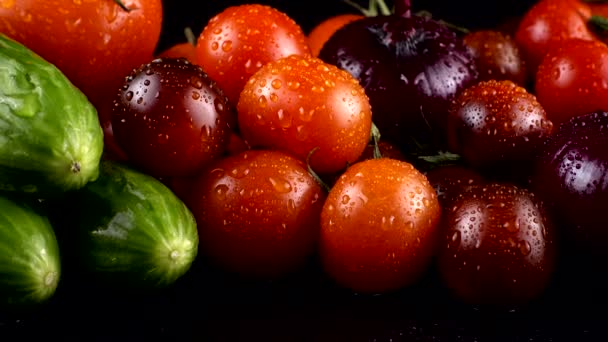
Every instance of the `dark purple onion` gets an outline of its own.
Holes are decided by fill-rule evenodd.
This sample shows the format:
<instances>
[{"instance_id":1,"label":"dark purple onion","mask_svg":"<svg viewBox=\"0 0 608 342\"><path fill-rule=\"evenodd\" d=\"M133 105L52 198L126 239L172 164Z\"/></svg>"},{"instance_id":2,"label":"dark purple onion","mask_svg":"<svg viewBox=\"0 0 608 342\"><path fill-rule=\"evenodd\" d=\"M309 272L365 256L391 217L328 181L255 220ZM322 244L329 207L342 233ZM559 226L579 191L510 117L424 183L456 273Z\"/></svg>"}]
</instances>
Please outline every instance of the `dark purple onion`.
<instances>
[{"instance_id":1,"label":"dark purple onion","mask_svg":"<svg viewBox=\"0 0 608 342\"><path fill-rule=\"evenodd\" d=\"M534 172L531 178L531 188L549 205L561 228L564 250L579 254L608 256L606 245L608 238L608 227L606 221L608 210L608 112L596 112L574 118L560 125L555 133L548 138L543 146L542 153L537 159ZM608 270L602 260L603 268Z\"/></svg>"},{"instance_id":2,"label":"dark purple onion","mask_svg":"<svg viewBox=\"0 0 608 342\"><path fill-rule=\"evenodd\" d=\"M425 145L435 148L445 146L445 128L449 103L461 90L475 82L478 75L472 56L460 37L448 27L430 18L414 15L406 16L390 15L384 16L368 17L348 24L334 34L324 46L320 53L320 58L349 72L358 79L365 89L372 105L373 119L384 137L398 145L407 152Z\"/></svg>"}]
</instances>

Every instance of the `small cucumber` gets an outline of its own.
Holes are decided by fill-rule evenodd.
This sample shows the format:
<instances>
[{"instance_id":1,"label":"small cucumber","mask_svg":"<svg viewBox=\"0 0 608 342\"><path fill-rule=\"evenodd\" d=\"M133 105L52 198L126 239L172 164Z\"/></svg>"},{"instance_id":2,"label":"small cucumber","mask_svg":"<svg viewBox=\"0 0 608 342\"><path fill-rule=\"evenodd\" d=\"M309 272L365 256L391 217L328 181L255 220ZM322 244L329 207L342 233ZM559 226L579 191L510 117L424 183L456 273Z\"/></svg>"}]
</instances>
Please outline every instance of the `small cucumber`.
<instances>
[{"instance_id":1,"label":"small cucumber","mask_svg":"<svg viewBox=\"0 0 608 342\"><path fill-rule=\"evenodd\" d=\"M36 192L52 192L76 189L81 187L98 176L99 164L103 150L103 133L96 110L83 93L71 83L61 71L24 46L0 33L0 190L5 191Z\"/></svg>"},{"instance_id":2,"label":"small cucumber","mask_svg":"<svg viewBox=\"0 0 608 342\"><path fill-rule=\"evenodd\" d=\"M39 304L48 300L54 295L61 276L61 266L58 243L54 231L48 218L40 214L23 202L1 195L0 200L0 302L5 306L20 308Z\"/></svg>"},{"instance_id":3,"label":"small cucumber","mask_svg":"<svg viewBox=\"0 0 608 342\"><path fill-rule=\"evenodd\" d=\"M64 200L65 208L70 211L71 218L63 232L66 236L71 235L75 237L68 242L74 258L80 261L85 273L107 285L116 288L144 290L161 288L170 285L187 272L197 255L199 242L196 222L193 215L182 201L167 187L157 179L115 161L103 160L100 165L100 177L81 189L69 194Z\"/></svg>"}]
</instances>

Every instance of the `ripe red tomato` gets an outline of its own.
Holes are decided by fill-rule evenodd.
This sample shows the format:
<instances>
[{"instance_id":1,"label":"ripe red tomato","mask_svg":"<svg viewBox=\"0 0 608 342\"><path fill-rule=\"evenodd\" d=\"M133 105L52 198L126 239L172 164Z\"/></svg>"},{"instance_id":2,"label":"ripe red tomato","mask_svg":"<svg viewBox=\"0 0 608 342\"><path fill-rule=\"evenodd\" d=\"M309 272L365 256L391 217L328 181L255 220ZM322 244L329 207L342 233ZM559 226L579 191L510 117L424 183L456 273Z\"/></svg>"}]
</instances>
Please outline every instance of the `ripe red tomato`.
<instances>
[{"instance_id":1,"label":"ripe red tomato","mask_svg":"<svg viewBox=\"0 0 608 342\"><path fill-rule=\"evenodd\" d=\"M538 66L547 52L551 45L557 45L561 42L572 38L576 38L595 41L596 37L588 25L588 21L591 16L591 11L588 5L578 0L541 0L528 10L520 22L515 35L515 40L522 52L529 72L533 77Z\"/></svg>"},{"instance_id":2,"label":"ripe red tomato","mask_svg":"<svg viewBox=\"0 0 608 342\"><path fill-rule=\"evenodd\" d=\"M245 4L229 7L209 20L199 36L196 49L197 63L218 83L232 103L237 104L240 93L250 76L266 63L294 54L301 55L310 55L310 50L307 43L305 35L298 24L284 13L272 7L259 4Z\"/></svg>"},{"instance_id":3,"label":"ripe red tomato","mask_svg":"<svg viewBox=\"0 0 608 342\"><path fill-rule=\"evenodd\" d=\"M357 292L370 293L381 293L398 290L415 282L427 268L434 254L441 210L435 190L424 175L414 168L412 164L388 158L381 158L362 161L352 165L342 174L329 193L321 213L320 255L323 267L329 276L342 286Z\"/></svg>"},{"instance_id":4,"label":"ripe red tomato","mask_svg":"<svg viewBox=\"0 0 608 342\"><path fill-rule=\"evenodd\" d=\"M123 9L116 1L18 0L20 1L3 1L0 7L0 31L22 43L59 68L98 107L107 102L111 103L115 94L130 71L151 60L160 36L163 11L161 0L121 0L127 9Z\"/></svg>"},{"instance_id":5,"label":"ripe red tomato","mask_svg":"<svg viewBox=\"0 0 608 342\"><path fill-rule=\"evenodd\" d=\"M310 31L307 37L308 44L311 50L312 56L317 57L326 41L333 35L333 33L345 25L355 20L363 18L365 16L359 14L344 13L346 14L341 14L330 17L319 23Z\"/></svg>"},{"instance_id":6,"label":"ripe red tomato","mask_svg":"<svg viewBox=\"0 0 608 342\"><path fill-rule=\"evenodd\" d=\"M236 114L219 88L200 68L184 59L167 58L154 60L133 71L127 78L115 101L112 114L112 125L116 141L125 152L130 162L136 165L146 172L158 177L181 177L194 174L208 163L222 155L229 141L232 126L234 125Z\"/></svg>"},{"instance_id":7,"label":"ripe red tomato","mask_svg":"<svg viewBox=\"0 0 608 342\"><path fill-rule=\"evenodd\" d=\"M486 29L470 32L463 37L464 42L470 49L475 59L479 76L478 80L510 80L523 87L527 86L528 74L526 70L524 60L519 48L511 36L505 33L495 30Z\"/></svg>"},{"instance_id":8,"label":"ripe red tomato","mask_svg":"<svg viewBox=\"0 0 608 342\"><path fill-rule=\"evenodd\" d=\"M338 172L359 158L370 140L371 122L371 108L364 90L355 78L346 72L317 58L293 55L269 63L264 66L250 78L244 88L237 106L239 128L244 139L253 147L277 148L290 153L304 161L313 149L318 148L309 161L313 169L320 174Z\"/></svg>"},{"instance_id":9,"label":"ripe red tomato","mask_svg":"<svg viewBox=\"0 0 608 342\"><path fill-rule=\"evenodd\" d=\"M201 251L226 270L249 276L268 278L278 277L295 270L305 262L316 250L319 234L320 214L326 195L323 189L308 172L303 162L280 151L252 150L229 156L217 161L196 177L187 201L198 223L202 247Z\"/></svg>"},{"instance_id":10,"label":"ripe red tomato","mask_svg":"<svg viewBox=\"0 0 608 342\"><path fill-rule=\"evenodd\" d=\"M507 168L514 165L516 169L521 167L522 162L528 165L534 154L544 140L553 130L553 124L547 117L545 111L534 95L526 91L526 89L508 80L499 81L491 80L481 82L466 89L457 96L450 108L448 119L448 141L451 151L460 154L466 162L475 167L509 172Z\"/></svg>"},{"instance_id":11,"label":"ripe red tomato","mask_svg":"<svg viewBox=\"0 0 608 342\"><path fill-rule=\"evenodd\" d=\"M535 91L538 100L547 112L547 117L556 124L568 121L570 118L590 113L599 110L608 111L608 46L601 42L572 39L550 49L540 65L536 76Z\"/></svg>"},{"instance_id":12,"label":"ripe red tomato","mask_svg":"<svg viewBox=\"0 0 608 342\"><path fill-rule=\"evenodd\" d=\"M540 296L552 277L556 261L555 240L555 230L542 204L527 190L507 183L490 183L483 185L476 185L461 193L453 203L453 208L445 211L438 253L438 263L439 271L446 285L456 297L468 303L490 305L514 305L523 304Z\"/></svg>"}]
</instances>

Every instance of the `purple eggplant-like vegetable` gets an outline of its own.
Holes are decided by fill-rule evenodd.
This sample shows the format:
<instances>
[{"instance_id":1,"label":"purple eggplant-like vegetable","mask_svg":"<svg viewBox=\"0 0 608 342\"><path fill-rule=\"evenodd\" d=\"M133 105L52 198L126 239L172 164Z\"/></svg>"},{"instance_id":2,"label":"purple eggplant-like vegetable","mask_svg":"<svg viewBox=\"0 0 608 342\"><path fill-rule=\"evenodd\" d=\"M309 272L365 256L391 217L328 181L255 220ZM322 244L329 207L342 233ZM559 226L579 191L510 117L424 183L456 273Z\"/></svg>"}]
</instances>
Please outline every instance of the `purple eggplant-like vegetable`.
<instances>
[{"instance_id":1,"label":"purple eggplant-like vegetable","mask_svg":"<svg viewBox=\"0 0 608 342\"><path fill-rule=\"evenodd\" d=\"M478 76L477 68L471 53L456 32L440 22L428 17L411 14L409 1L395 4L395 13L368 17L349 23L336 32L325 44L318 57L326 62L336 65L352 74L364 87L372 105L373 119L384 138L398 145L407 153L422 153L445 148L445 131L449 104L459 92L476 81ZM421 150L422 145L428 149Z\"/></svg>"}]
</instances>

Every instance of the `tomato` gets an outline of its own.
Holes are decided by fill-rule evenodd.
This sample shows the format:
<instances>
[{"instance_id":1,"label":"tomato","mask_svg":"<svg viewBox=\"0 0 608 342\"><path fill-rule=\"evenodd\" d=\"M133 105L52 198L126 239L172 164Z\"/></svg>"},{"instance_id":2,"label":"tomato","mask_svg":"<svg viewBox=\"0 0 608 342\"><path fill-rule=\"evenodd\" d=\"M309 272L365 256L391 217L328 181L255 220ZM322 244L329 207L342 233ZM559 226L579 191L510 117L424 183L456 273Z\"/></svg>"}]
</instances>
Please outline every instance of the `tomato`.
<instances>
[{"instance_id":1,"label":"tomato","mask_svg":"<svg viewBox=\"0 0 608 342\"><path fill-rule=\"evenodd\" d=\"M317 57L324 44L331 36L336 31L345 25L355 20L363 18L363 15L358 14L344 13L346 14L341 14L330 17L319 23L310 31L307 37L308 44L311 50L312 56Z\"/></svg>"},{"instance_id":2,"label":"tomato","mask_svg":"<svg viewBox=\"0 0 608 342\"><path fill-rule=\"evenodd\" d=\"M454 101L450 109L448 119L448 143L451 151L460 155L471 166L494 172L505 172L510 173L512 169L522 169L522 165L529 165L531 160L543 141L553 131L553 124L547 117L546 112L533 95L524 88L508 80L499 81L491 80L481 82L464 90Z\"/></svg>"},{"instance_id":3,"label":"tomato","mask_svg":"<svg viewBox=\"0 0 608 342\"><path fill-rule=\"evenodd\" d=\"M307 43L305 34L297 23L284 13L272 7L259 4L245 4L229 7L209 20L198 37L196 50L197 62L220 86L233 104L237 103L240 93L250 76L267 63L292 54L301 55L310 55L310 50Z\"/></svg>"},{"instance_id":4,"label":"tomato","mask_svg":"<svg viewBox=\"0 0 608 342\"><path fill-rule=\"evenodd\" d=\"M588 25L588 21L591 16L591 11L588 5L578 0L541 0L526 12L520 22L515 35L515 40L522 52L529 72L533 76L547 51L551 45L558 45L563 41L573 38L589 40L593 40L597 39Z\"/></svg>"},{"instance_id":5,"label":"tomato","mask_svg":"<svg viewBox=\"0 0 608 342\"><path fill-rule=\"evenodd\" d=\"M313 169L320 174L338 172L359 158L369 141L371 128L371 106L363 88L355 78L348 73L317 58L293 55L266 64L251 77L243 89L237 107L239 128L243 137L253 147L277 148L290 153L302 160L306 160L308 155L313 149L318 148L312 155L310 162Z\"/></svg>"},{"instance_id":6,"label":"tomato","mask_svg":"<svg viewBox=\"0 0 608 342\"><path fill-rule=\"evenodd\" d=\"M0 31L19 41L59 68L97 107L106 102L111 102L113 97L130 71L151 60L160 36L163 11L161 0L122 0L127 9L122 9L116 1L108 0L98 1L20 0L18 1L3 1L0 7Z\"/></svg>"},{"instance_id":7,"label":"tomato","mask_svg":"<svg viewBox=\"0 0 608 342\"><path fill-rule=\"evenodd\" d=\"M196 38L194 34L190 28L186 28L184 31L184 35L186 40L185 42L178 42L161 51L157 56L163 58L185 58L192 63L196 63Z\"/></svg>"},{"instance_id":8,"label":"tomato","mask_svg":"<svg viewBox=\"0 0 608 342\"><path fill-rule=\"evenodd\" d=\"M547 55L539 67L537 72L535 90L538 100L545 109L550 120L557 124L567 121L571 118L600 110L608 111L608 46L601 42L576 39L567 41L548 51Z\"/></svg>"},{"instance_id":9,"label":"tomato","mask_svg":"<svg viewBox=\"0 0 608 342\"><path fill-rule=\"evenodd\" d=\"M315 253L318 241L320 214L326 195L323 189L308 172L303 162L281 151L252 150L229 156L215 162L196 177L187 202L197 220L202 247L201 252L225 270L239 274L259 278L276 278L296 270L310 257Z\"/></svg>"},{"instance_id":10,"label":"tomato","mask_svg":"<svg viewBox=\"0 0 608 342\"><path fill-rule=\"evenodd\" d=\"M112 125L116 141L125 152L129 161L146 172L158 177L170 177L191 175L213 160L222 155L228 143L236 114L219 88L204 72L201 68L183 59L156 59L135 70L128 76L115 101L112 114Z\"/></svg>"},{"instance_id":11,"label":"tomato","mask_svg":"<svg viewBox=\"0 0 608 342\"><path fill-rule=\"evenodd\" d=\"M510 80L521 86L526 86L528 76L522 54L519 49L513 38L509 35L496 30L488 30L472 31L463 37L464 43L469 46L476 61L477 69L479 73L478 80Z\"/></svg>"},{"instance_id":12,"label":"tomato","mask_svg":"<svg viewBox=\"0 0 608 342\"><path fill-rule=\"evenodd\" d=\"M451 290L454 296L467 303L489 305L506 305L510 306L524 304L540 296L551 280L556 263L555 234L553 224L539 200L529 191L511 184L501 183L490 183L472 187L458 196L451 209L445 211L438 254L438 269L447 288Z\"/></svg>"},{"instance_id":13,"label":"tomato","mask_svg":"<svg viewBox=\"0 0 608 342\"><path fill-rule=\"evenodd\" d=\"M440 204L444 210L451 210L453 202L463 192L474 186L485 183L485 178L475 169L461 165L453 164L451 164L436 167L426 172L425 174L430 183L436 190Z\"/></svg>"},{"instance_id":14,"label":"tomato","mask_svg":"<svg viewBox=\"0 0 608 342\"><path fill-rule=\"evenodd\" d=\"M364 160L352 165L342 174L327 196L321 215L320 255L322 264L328 275L340 285L356 292L367 293L384 293L398 290L417 281L428 268L435 251L435 246L441 210L436 193L424 175L407 162L386 158Z\"/></svg>"}]
</instances>

